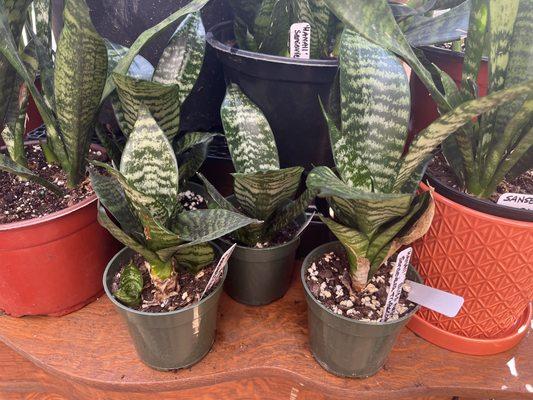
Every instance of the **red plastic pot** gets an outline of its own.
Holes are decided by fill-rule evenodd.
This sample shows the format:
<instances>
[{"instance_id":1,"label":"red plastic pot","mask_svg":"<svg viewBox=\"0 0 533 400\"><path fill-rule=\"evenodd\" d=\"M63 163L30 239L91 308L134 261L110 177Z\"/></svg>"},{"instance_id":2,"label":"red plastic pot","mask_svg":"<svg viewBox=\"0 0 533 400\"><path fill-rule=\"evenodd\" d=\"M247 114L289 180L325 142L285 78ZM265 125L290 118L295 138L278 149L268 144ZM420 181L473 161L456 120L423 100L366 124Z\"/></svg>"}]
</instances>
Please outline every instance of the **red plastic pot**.
<instances>
[{"instance_id":1,"label":"red plastic pot","mask_svg":"<svg viewBox=\"0 0 533 400\"><path fill-rule=\"evenodd\" d=\"M414 331L430 341L456 351L464 352L466 340L460 338L478 338L487 346L478 348L476 354L488 354L495 353L490 340L498 343L498 351L503 351L517 343L510 338L522 337L525 332L521 327L524 319L532 318L528 308L533 296L533 222L505 218L478 211L455 201L439 193L438 187L434 194L436 209L434 220L427 234L413 245L414 252L413 261L427 285L463 296L465 301L462 309L454 319L427 309L421 309L417 316L428 323L410 325ZM469 197L474 206L479 202L487 206L487 202ZM449 333L447 340L443 339L445 331ZM421 184L423 191L428 189L427 185ZM505 342L509 347L502 346Z\"/></svg>"},{"instance_id":2,"label":"red plastic pot","mask_svg":"<svg viewBox=\"0 0 533 400\"><path fill-rule=\"evenodd\" d=\"M410 81L411 93L411 105L410 140L419 132L425 128L435 120L439 115L436 104L429 94L428 90L416 75L412 73ZM449 75L459 87L461 82L463 59L464 55L461 53L441 48L433 47L424 47L423 50L426 57ZM482 96L486 95L488 86L488 65L487 61L483 61L480 68L480 72L478 77L479 95Z\"/></svg>"},{"instance_id":3,"label":"red plastic pot","mask_svg":"<svg viewBox=\"0 0 533 400\"><path fill-rule=\"evenodd\" d=\"M109 233L98 224L96 217L97 197L93 196L76 205L40 218L7 224L0 225L0 309L11 316L38 315L50 315L57 316L67 314L81 308L95 299L103 292L102 275L108 262L121 247Z\"/></svg>"}]
</instances>

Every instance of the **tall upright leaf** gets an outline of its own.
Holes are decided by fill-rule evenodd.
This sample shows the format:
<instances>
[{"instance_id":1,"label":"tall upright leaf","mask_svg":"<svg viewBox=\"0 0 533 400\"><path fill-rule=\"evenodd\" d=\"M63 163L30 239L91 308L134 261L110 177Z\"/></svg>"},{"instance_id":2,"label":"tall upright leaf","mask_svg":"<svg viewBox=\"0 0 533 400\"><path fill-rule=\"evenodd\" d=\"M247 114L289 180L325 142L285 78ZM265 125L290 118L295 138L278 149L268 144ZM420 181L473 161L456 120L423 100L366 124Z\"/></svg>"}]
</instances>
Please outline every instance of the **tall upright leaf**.
<instances>
[{"instance_id":1,"label":"tall upright leaf","mask_svg":"<svg viewBox=\"0 0 533 400\"><path fill-rule=\"evenodd\" d=\"M88 8L84 0L67 0L64 11L64 25L58 45L54 82L55 96L57 108L57 116L69 162L71 166L68 179L71 186L76 185L84 175L85 169L85 159L94 127L95 119L99 106L99 102L105 83L107 68L107 53L105 45L102 39L96 31L90 19Z\"/></svg>"},{"instance_id":2,"label":"tall upright leaf","mask_svg":"<svg viewBox=\"0 0 533 400\"><path fill-rule=\"evenodd\" d=\"M199 75L203 61L205 48L205 31L199 11L188 15L179 26L164 51L155 70L153 77L154 81L166 84L177 84L179 89L179 104L183 103L192 90Z\"/></svg>"},{"instance_id":3,"label":"tall upright leaf","mask_svg":"<svg viewBox=\"0 0 533 400\"><path fill-rule=\"evenodd\" d=\"M226 96L221 107L221 116L228 145L236 171L240 173L249 173L279 169L279 161L275 139L269 124L262 112L235 84L230 84L227 89Z\"/></svg>"}]
</instances>

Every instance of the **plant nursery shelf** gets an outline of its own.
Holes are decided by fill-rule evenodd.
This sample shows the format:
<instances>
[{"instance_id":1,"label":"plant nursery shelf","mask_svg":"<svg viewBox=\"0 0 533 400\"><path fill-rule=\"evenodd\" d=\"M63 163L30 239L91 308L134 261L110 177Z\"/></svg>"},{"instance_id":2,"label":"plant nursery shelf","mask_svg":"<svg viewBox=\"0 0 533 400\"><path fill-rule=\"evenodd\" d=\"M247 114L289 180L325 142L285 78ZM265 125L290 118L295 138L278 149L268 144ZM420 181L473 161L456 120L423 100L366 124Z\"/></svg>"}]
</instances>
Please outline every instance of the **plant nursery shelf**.
<instances>
[{"instance_id":1,"label":"plant nursery shelf","mask_svg":"<svg viewBox=\"0 0 533 400\"><path fill-rule=\"evenodd\" d=\"M191 368L175 372L158 372L147 367L138 360L125 325L108 300L103 297L78 312L60 318L44 317L28 317L17 319L5 316L0 317L0 340L17 353L0 344L0 398L20 398L10 396L22 391L41 393L39 398L73 399L141 399L148 393L159 393L158 399L176 398L185 399L322 399L450 399L454 396L471 399L533 399L533 341L530 334L515 349L493 356L479 357L456 354L432 345L405 329L400 336L383 370L374 376L363 380L338 378L326 372L315 361L308 349L306 307L301 285L296 273L292 286L284 298L267 306L253 307L240 305L224 294L221 302L216 342L210 353L200 362Z\"/></svg>"}]
</instances>

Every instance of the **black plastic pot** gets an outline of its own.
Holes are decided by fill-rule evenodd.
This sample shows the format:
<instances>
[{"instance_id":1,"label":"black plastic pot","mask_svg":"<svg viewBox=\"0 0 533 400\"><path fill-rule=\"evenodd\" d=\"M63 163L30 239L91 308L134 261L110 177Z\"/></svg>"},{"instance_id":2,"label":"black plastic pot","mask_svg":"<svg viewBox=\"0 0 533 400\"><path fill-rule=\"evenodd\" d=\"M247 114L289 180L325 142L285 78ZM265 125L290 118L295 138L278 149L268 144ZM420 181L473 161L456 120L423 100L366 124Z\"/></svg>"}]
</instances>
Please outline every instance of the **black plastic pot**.
<instances>
[{"instance_id":1,"label":"black plastic pot","mask_svg":"<svg viewBox=\"0 0 533 400\"><path fill-rule=\"evenodd\" d=\"M169 370L185 368L198 362L208 353L214 343L219 299L222 292L222 284L227 273L227 268L225 268L222 281L214 291L200 302L179 310L163 313L152 313L137 311L122 304L115 299L111 291L112 279L123 263L130 259L135 252L125 247L111 259L104 273L103 280L104 290L118 312L125 320L139 357L146 364L152 368L159 370ZM219 256L222 254L219 247L214 245L215 249Z\"/></svg>"},{"instance_id":2,"label":"black plastic pot","mask_svg":"<svg viewBox=\"0 0 533 400\"><path fill-rule=\"evenodd\" d=\"M369 322L359 321L335 314L318 302L311 293L305 281L305 273L312 263L317 261L323 254L332 251L337 253L345 251L340 242L331 242L320 246L311 252L304 260L301 271L301 277L308 306L308 319L309 339L311 351L314 357L321 366L329 372L339 376L348 377L364 378L375 374L382 368L401 330L418 310L418 306L409 314L397 320L388 322ZM421 278L411 265L408 271L407 278L421 283Z\"/></svg>"},{"instance_id":3,"label":"black plastic pot","mask_svg":"<svg viewBox=\"0 0 533 400\"><path fill-rule=\"evenodd\" d=\"M300 243L301 238L297 237L282 245L266 248L254 248L237 245L228 263L228 272L225 284L225 291L234 299L243 304L256 306L268 304L284 296L291 283L296 251ZM222 239L221 244L223 248L232 245L229 241ZM305 220L305 215L302 214L296 221L302 225Z\"/></svg>"},{"instance_id":4,"label":"black plastic pot","mask_svg":"<svg viewBox=\"0 0 533 400\"><path fill-rule=\"evenodd\" d=\"M518 221L533 222L533 212L529 210L513 208L497 204L489 200L477 198L443 184L429 173L425 174L424 181L428 181L431 186L435 188L436 192L449 199L468 208L487 214L509 219Z\"/></svg>"},{"instance_id":5,"label":"black plastic pot","mask_svg":"<svg viewBox=\"0 0 533 400\"><path fill-rule=\"evenodd\" d=\"M296 59L244 51L228 45L235 42L232 22L225 22L214 26L207 34L207 42L216 52L223 65L226 81L238 84L244 92L264 113L275 135L282 167L302 166L309 170L313 165L333 165L330 147L327 125L321 110L319 95L326 103L329 96L329 92L338 68L338 60L312 60Z\"/></svg>"}]
</instances>

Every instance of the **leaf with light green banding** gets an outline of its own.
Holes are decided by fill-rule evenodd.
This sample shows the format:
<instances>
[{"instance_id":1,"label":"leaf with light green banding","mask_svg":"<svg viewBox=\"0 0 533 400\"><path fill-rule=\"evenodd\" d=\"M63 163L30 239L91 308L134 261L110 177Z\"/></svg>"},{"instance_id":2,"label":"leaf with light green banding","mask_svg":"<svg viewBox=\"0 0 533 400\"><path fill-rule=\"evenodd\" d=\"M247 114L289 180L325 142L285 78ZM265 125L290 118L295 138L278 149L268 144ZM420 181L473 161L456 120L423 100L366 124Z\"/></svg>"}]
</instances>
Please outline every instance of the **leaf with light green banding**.
<instances>
[{"instance_id":1,"label":"leaf with light green banding","mask_svg":"<svg viewBox=\"0 0 533 400\"><path fill-rule=\"evenodd\" d=\"M84 177L86 157L93 131L96 115L99 108L99 102L105 83L107 67L107 52L104 42L93 26L89 14L89 10L83 0L67 0L65 6L63 15L64 25L59 41L55 62L54 85L57 118L70 165L69 174L69 185L75 185Z\"/></svg>"},{"instance_id":2,"label":"leaf with light green banding","mask_svg":"<svg viewBox=\"0 0 533 400\"><path fill-rule=\"evenodd\" d=\"M372 43L353 31L345 30L342 36L340 56L340 83L342 132L337 136L334 129L330 134L336 164L344 181L357 188L361 172L368 170L372 179L373 189L377 192L387 192L392 177L396 174L395 167L402 154L407 135L410 112L410 91L406 73L399 59L391 53Z\"/></svg>"},{"instance_id":3,"label":"leaf with light green banding","mask_svg":"<svg viewBox=\"0 0 533 400\"><path fill-rule=\"evenodd\" d=\"M54 79L54 51L52 47L52 36L51 32L52 24L52 9L50 0L34 0L33 3L35 14L35 18L36 34L33 40L35 44L36 51L39 62L39 78L45 100L51 109L55 110Z\"/></svg>"},{"instance_id":4,"label":"leaf with light green banding","mask_svg":"<svg viewBox=\"0 0 533 400\"><path fill-rule=\"evenodd\" d=\"M329 57L329 52L328 52L330 44L329 29L331 14L328 9L323 0L308 0L313 19L311 25L314 38L313 40L316 45L316 52L310 56L313 58L320 58Z\"/></svg>"},{"instance_id":5,"label":"leaf with light green banding","mask_svg":"<svg viewBox=\"0 0 533 400\"><path fill-rule=\"evenodd\" d=\"M93 169L90 172L91 185L100 202L113 216L119 223L121 227L127 235L132 235L133 233L142 234L143 230L142 225L132 211L127 201L126 196L120 184L116 178L112 176L102 174Z\"/></svg>"},{"instance_id":6,"label":"leaf with light green banding","mask_svg":"<svg viewBox=\"0 0 533 400\"><path fill-rule=\"evenodd\" d=\"M113 73L113 78L116 86L121 108L118 112L123 114L123 123L126 129L125 136L129 135L137 119L140 106L144 104L148 109L157 123L169 139L172 139L179 131L180 112L179 89L178 85L166 85L161 83L149 81L115 73Z\"/></svg>"},{"instance_id":7,"label":"leaf with light green banding","mask_svg":"<svg viewBox=\"0 0 533 400\"><path fill-rule=\"evenodd\" d=\"M358 259L366 258L366 254L369 244L368 238L362 233L353 228L342 225L329 218L320 216L321 219L328 227L341 243L346 250L350 261L351 268L356 269Z\"/></svg>"},{"instance_id":8,"label":"leaf with light green banding","mask_svg":"<svg viewBox=\"0 0 533 400\"><path fill-rule=\"evenodd\" d=\"M249 27L252 27L254 23L262 3L262 0L227 0L235 16L244 24Z\"/></svg>"},{"instance_id":9,"label":"leaf with light green banding","mask_svg":"<svg viewBox=\"0 0 533 400\"><path fill-rule=\"evenodd\" d=\"M178 164L172 146L146 107L141 105L138 118L123 151L120 166L120 172L136 190L155 199L166 208L169 216L173 213L179 193L178 183L179 179Z\"/></svg>"},{"instance_id":10,"label":"leaf with light green banding","mask_svg":"<svg viewBox=\"0 0 533 400\"><path fill-rule=\"evenodd\" d=\"M196 245L179 248L174 255L174 259L176 260L177 264L186 268L192 273L197 273L203 268L213 263L215 259L215 253L213 247L208 243L202 243Z\"/></svg>"},{"instance_id":11,"label":"leaf with light green banding","mask_svg":"<svg viewBox=\"0 0 533 400\"><path fill-rule=\"evenodd\" d=\"M184 247L202 243L217 239L247 225L259 221L247 217L242 214L220 209L209 209L203 210L186 211L179 214L172 223L172 230L177 233L181 239L190 242L183 246Z\"/></svg>"},{"instance_id":12,"label":"leaf with light green banding","mask_svg":"<svg viewBox=\"0 0 533 400\"><path fill-rule=\"evenodd\" d=\"M266 237L271 237L280 231L296 219L296 218L304 213L315 197L316 192L308 189L294 201L292 201L275 214L271 221L268 221L266 233Z\"/></svg>"},{"instance_id":13,"label":"leaf with light green banding","mask_svg":"<svg viewBox=\"0 0 533 400\"><path fill-rule=\"evenodd\" d=\"M141 301L141 295L143 287L143 279L142 274L136 265L132 261L122 269L118 285L118 288L113 294L119 301L129 306L138 306Z\"/></svg>"},{"instance_id":14,"label":"leaf with light green banding","mask_svg":"<svg viewBox=\"0 0 533 400\"><path fill-rule=\"evenodd\" d=\"M44 187L49 190L53 193L59 196L63 196L64 192L61 188L41 177L35 174L30 170L16 163L6 156L0 152L0 170L4 171L29 180L34 182Z\"/></svg>"},{"instance_id":15,"label":"leaf with light green banding","mask_svg":"<svg viewBox=\"0 0 533 400\"><path fill-rule=\"evenodd\" d=\"M304 170L302 167L291 167L286 169L268 171L251 174L246 174L234 173L234 194L240 206L245 213L250 216L262 220L266 220L280 207L287 201L293 198L296 193L299 186L302 174Z\"/></svg>"},{"instance_id":16,"label":"leaf with light green banding","mask_svg":"<svg viewBox=\"0 0 533 400\"><path fill-rule=\"evenodd\" d=\"M240 89L236 84L230 84L227 89L225 97L221 107L221 117L228 146L236 171L242 173L252 173L260 171L274 170L279 169L279 161L275 139L269 124L262 112Z\"/></svg>"},{"instance_id":17,"label":"leaf with light green banding","mask_svg":"<svg viewBox=\"0 0 533 400\"><path fill-rule=\"evenodd\" d=\"M205 47L205 30L202 22L200 12L190 14L184 19L175 32L166 48L165 48L153 75L153 81L168 84L177 84L179 88L179 103L182 104L191 92L199 75L203 63Z\"/></svg>"},{"instance_id":18,"label":"leaf with light green banding","mask_svg":"<svg viewBox=\"0 0 533 400\"><path fill-rule=\"evenodd\" d=\"M481 98L464 103L448 113L439 118L424 130L418 134L411 144L408 152L399 162L397 168L398 174L392 186L393 190L397 190L402 187L409 177L418 166L429 158L433 150L449 135L456 131L475 117L519 96L533 93L533 80L493 93Z\"/></svg>"},{"instance_id":19,"label":"leaf with light green banding","mask_svg":"<svg viewBox=\"0 0 533 400\"><path fill-rule=\"evenodd\" d=\"M457 40L465 36L468 30L471 1L467 0L445 12L437 16L430 18L424 16L416 17L410 23L404 33L411 46L416 47L425 46L448 42Z\"/></svg>"},{"instance_id":20,"label":"leaf with light green banding","mask_svg":"<svg viewBox=\"0 0 533 400\"><path fill-rule=\"evenodd\" d=\"M169 217L169 213L166 207L153 197L136 190L134 186L117 170L108 164L92 160L91 163L96 166L103 168L112 176L117 179L136 213L139 212L141 205L149 210L150 214L162 221L166 221Z\"/></svg>"},{"instance_id":21,"label":"leaf with light green banding","mask_svg":"<svg viewBox=\"0 0 533 400\"><path fill-rule=\"evenodd\" d=\"M137 55L134 59L127 73L128 76L139 79L151 80L154 72L154 68L148 60L141 55ZM110 76L122 58L128 53L129 49L128 47L112 42L104 38L104 41L107 49L108 61L108 69L107 74Z\"/></svg>"},{"instance_id":22,"label":"leaf with light green banding","mask_svg":"<svg viewBox=\"0 0 533 400\"><path fill-rule=\"evenodd\" d=\"M196 12L202 9L204 5L210 1L208 0L192 0L186 5L175 12L157 24L141 33L130 47L130 48L126 55L121 59L115 68L114 72L122 75L126 74L131 64L144 46L154 38L163 32L174 23L190 13ZM114 83L112 77L108 77L104 90L101 101L102 102L114 91Z\"/></svg>"}]
</instances>

